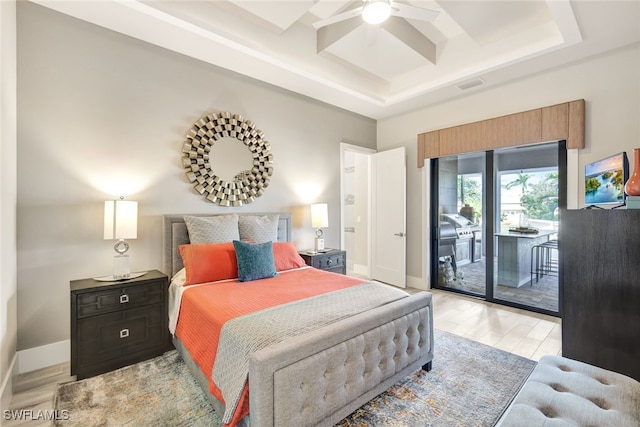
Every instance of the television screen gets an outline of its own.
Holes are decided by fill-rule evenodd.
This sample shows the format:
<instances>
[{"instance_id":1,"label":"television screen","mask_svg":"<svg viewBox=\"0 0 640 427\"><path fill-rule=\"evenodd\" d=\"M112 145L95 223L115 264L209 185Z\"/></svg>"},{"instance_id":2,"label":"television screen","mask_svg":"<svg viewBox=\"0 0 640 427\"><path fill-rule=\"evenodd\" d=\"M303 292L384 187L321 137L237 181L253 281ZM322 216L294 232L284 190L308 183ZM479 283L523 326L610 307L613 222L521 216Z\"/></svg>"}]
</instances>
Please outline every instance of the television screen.
<instances>
[{"instance_id":1,"label":"television screen","mask_svg":"<svg viewBox=\"0 0 640 427\"><path fill-rule=\"evenodd\" d=\"M628 161L625 152L619 153L586 165L585 168L585 204L590 205L613 204L624 204L625 198L624 189L624 185L628 177Z\"/></svg>"}]
</instances>

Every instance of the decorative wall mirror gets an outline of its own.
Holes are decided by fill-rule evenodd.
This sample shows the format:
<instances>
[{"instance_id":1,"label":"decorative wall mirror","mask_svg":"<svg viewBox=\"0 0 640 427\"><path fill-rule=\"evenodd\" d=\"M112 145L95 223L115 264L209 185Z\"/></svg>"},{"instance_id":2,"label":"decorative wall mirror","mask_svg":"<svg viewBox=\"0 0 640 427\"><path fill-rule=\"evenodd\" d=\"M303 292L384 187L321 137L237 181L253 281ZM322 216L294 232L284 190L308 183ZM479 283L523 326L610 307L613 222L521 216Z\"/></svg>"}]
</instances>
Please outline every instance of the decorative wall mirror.
<instances>
[{"instance_id":1,"label":"decorative wall mirror","mask_svg":"<svg viewBox=\"0 0 640 427\"><path fill-rule=\"evenodd\" d=\"M263 194L264 190L268 185L273 171L273 156L270 152L270 143L264 139L264 133L256 127L252 121L244 119L241 115L224 112L210 114L198 120L188 132L183 147L183 166L186 170L187 179L194 185L195 190L209 201L222 206L239 206L250 203ZM232 145L239 140L244 146Z\"/></svg>"}]
</instances>

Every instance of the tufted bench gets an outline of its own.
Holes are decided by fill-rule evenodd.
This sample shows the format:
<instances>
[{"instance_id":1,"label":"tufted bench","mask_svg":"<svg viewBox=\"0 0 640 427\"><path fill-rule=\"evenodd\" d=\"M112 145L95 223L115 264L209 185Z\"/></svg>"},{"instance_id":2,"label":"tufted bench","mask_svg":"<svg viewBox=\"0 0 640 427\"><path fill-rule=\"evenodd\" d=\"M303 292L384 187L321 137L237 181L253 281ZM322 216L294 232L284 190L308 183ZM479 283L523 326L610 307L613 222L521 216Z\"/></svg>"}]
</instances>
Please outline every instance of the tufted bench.
<instances>
[{"instance_id":1,"label":"tufted bench","mask_svg":"<svg viewBox=\"0 0 640 427\"><path fill-rule=\"evenodd\" d=\"M640 426L640 383L629 377L584 363L558 356L543 356L506 412L497 425L501 427L542 426L595 426L636 427Z\"/></svg>"}]
</instances>

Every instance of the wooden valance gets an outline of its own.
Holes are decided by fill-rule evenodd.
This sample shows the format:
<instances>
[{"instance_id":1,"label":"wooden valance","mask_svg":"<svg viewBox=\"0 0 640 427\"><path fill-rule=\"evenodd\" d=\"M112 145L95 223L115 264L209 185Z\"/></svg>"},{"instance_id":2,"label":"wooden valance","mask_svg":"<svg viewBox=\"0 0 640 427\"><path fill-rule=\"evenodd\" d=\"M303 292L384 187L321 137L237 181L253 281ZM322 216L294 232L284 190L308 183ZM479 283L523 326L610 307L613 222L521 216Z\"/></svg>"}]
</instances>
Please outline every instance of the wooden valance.
<instances>
[{"instance_id":1,"label":"wooden valance","mask_svg":"<svg viewBox=\"0 0 640 427\"><path fill-rule=\"evenodd\" d=\"M577 100L569 102L485 120L424 133L418 135L418 168L423 168L425 159L473 152L477 152L549 141L567 140L567 148L585 148L585 100Z\"/></svg>"}]
</instances>

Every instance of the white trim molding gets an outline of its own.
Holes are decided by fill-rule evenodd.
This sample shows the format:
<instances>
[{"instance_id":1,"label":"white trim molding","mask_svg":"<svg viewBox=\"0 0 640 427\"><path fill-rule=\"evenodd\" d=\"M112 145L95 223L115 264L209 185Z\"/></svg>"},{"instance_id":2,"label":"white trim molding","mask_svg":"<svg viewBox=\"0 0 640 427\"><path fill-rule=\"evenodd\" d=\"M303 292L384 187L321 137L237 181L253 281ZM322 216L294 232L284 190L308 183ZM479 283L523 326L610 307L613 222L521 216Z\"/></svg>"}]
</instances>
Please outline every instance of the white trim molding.
<instances>
[{"instance_id":1,"label":"white trim molding","mask_svg":"<svg viewBox=\"0 0 640 427\"><path fill-rule=\"evenodd\" d=\"M37 370L62 363L69 362L71 354L70 347L70 340L66 340L24 350L18 351L18 373L20 374Z\"/></svg>"},{"instance_id":2,"label":"white trim molding","mask_svg":"<svg viewBox=\"0 0 640 427\"><path fill-rule=\"evenodd\" d=\"M13 386L14 378L18 375L17 368L17 353L15 353L10 364L6 374L2 381L2 386L0 389L0 408L4 409L8 408L13 394Z\"/></svg>"}]
</instances>

